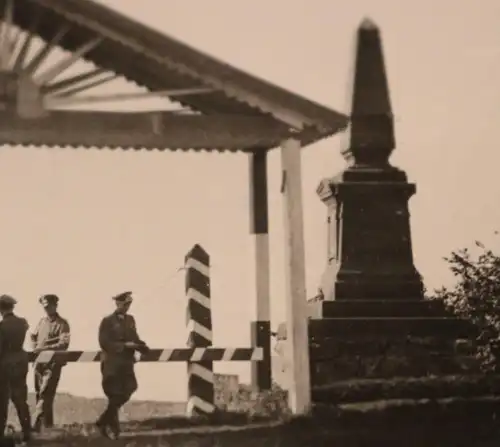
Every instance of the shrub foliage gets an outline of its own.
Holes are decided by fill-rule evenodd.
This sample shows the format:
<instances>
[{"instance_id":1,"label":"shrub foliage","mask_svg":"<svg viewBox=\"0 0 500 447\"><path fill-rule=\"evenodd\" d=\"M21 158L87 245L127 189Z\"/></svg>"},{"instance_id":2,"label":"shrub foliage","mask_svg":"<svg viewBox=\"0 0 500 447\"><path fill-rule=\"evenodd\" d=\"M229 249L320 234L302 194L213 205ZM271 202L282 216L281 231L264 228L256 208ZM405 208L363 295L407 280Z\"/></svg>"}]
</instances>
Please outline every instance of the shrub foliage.
<instances>
[{"instance_id":1,"label":"shrub foliage","mask_svg":"<svg viewBox=\"0 0 500 447\"><path fill-rule=\"evenodd\" d=\"M500 257L491 250L487 248L480 242L476 241L474 253L467 248L452 252L450 256L445 259L449 265L450 269L457 281L455 285L449 288L443 287L435 291L435 298L443 300L447 307L460 317L465 318L472 322L479 331L476 343L478 357L484 370L492 372L499 372L500 368Z\"/></svg>"}]
</instances>

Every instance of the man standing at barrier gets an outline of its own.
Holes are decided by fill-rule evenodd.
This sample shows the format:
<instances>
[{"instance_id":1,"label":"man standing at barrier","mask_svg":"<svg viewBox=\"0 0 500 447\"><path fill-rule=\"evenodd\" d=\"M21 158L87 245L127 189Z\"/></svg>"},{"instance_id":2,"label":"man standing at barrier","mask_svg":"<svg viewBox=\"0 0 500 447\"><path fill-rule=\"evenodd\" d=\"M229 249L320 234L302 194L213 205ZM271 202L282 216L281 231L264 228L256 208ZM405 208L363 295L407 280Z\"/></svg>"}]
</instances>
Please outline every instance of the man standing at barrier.
<instances>
[{"instance_id":1,"label":"man standing at barrier","mask_svg":"<svg viewBox=\"0 0 500 447\"><path fill-rule=\"evenodd\" d=\"M134 369L135 357L135 351L145 353L150 349L138 336L134 317L127 313L132 302L132 292L125 292L113 297L117 309L110 315L105 317L101 322L98 335L99 343L102 350L101 364L102 386L104 393L108 399L108 406L96 423L102 435L113 438L117 438L120 432L119 421L119 409L127 402L138 387Z\"/></svg>"},{"instance_id":2,"label":"man standing at barrier","mask_svg":"<svg viewBox=\"0 0 500 447\"><path fill-rule=\"evenodd\" d=\"M68 350L70 339L70 327L68 321L60 316L58 312L58 305L59 299L57 295L51 294L41 296L39 302L43 306L46 316L41 319L31 336L31 340L33 345L33 352L38 353L49 350L52 351ZM40 362L35 362L34 367L34 381L36 397L36 405L33 428L37 432L41 431L42 426L49 428L53 426L53 405L62 370L65 363L52 361L44 363Z\"/></svg>"},{"instance_id":3,"label":"man standing at barrier","mask_svg":"<svg viewBox=\"0 0 500 447\"><path fill-rule=\"evenodd\" d=\"M23 348L29 326L26 320L14 314L14 308L17 301L9 295L0 295L0 313L2 317L0 324L0 338L1 342L0 361L0 434L4 435L7 418L9 400L11 399L16 409L22 430L24 443L31 439L31 428L29 408L27 402L27 392L28 354Z\"/></svg>"}]
</instances>

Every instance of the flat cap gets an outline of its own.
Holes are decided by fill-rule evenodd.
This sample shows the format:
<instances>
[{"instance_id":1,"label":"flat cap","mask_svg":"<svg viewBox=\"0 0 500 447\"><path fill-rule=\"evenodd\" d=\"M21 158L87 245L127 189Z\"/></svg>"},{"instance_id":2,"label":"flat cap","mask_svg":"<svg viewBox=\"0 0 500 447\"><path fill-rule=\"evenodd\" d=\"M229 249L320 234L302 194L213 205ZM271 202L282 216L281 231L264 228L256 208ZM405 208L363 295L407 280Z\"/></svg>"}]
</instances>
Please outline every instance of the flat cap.
<instances>
[{"instance_id":1,"label":"flat cap","mask_svg":"<svg viewBox=\"0 0 500 447\"><path fill-rule=\"evenodd\" d=\"M119 302L123 302L128 303L133 301L132 294L132 292L130 291L125 291L127 292L123 292L117 295L112 298L113 300Z\"/></svg>"},{"instance_id":2,"label":"flat cap","mask_svg":"<svg viewBox=\"0 0 500 447\"><path fill-rule=\"evenodd\" d=\"M52 304L57 304L59 301L59 299L57 295L53 294L44 294L46 295L42 295L39 299L40 305L41 303L44 307L45 306Z\"/></svg>"},{"instance_id":3,"label":"flat cap","mask_svg":"<svg viewBox=\"0 0 500 447\"><path fill-rule=\"evenodd\" d=\"M15 306L13 305L17 304L17 300L11 296L6 294L2 294L4 295L0 295L0 304L6 305L10 305Z\"/></svg>"}]
</instances>

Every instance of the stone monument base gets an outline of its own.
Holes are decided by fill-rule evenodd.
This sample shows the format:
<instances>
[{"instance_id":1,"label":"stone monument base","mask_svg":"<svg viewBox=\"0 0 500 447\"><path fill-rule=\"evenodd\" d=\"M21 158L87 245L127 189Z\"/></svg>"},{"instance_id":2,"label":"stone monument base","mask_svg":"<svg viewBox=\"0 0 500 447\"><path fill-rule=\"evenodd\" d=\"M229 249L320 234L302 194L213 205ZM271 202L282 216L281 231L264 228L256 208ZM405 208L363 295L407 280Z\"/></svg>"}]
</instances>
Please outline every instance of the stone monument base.
<instances>
[{"instance_id":1,"label":"stone monument base","mask_svg":"<svg viewBox=\"0 0 500 447\"><path fill-rule=\"evenodd\" d=\"M450 315L441 302L428 300L412 301L388 300L384 301L368 300L354 300L350 301L322 301L309 303L310 314L309 329L312 387L320 386L340 380L376 378L417 377L433 375L465 374L477 372L480 368L474 357L474 332L468 322Z\"/></svg>"}]
</instances>

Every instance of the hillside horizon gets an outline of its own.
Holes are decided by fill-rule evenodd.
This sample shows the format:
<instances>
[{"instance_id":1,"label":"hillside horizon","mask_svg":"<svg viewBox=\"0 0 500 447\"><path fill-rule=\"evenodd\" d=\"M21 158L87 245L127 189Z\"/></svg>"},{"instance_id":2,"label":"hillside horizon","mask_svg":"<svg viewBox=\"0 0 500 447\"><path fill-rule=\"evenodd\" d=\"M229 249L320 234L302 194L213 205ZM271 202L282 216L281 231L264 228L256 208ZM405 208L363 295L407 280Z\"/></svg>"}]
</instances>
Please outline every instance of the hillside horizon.
<instances>
[{"instance_id":1,"label":"hillside horizon","mask_svg":"<svg viewBox=\"0 0 500 447\"><path fill-rule=\"evenodd\" d=\"M57 393L54 404L54 421L56 426L76 424L77 423L91 423L95 422L105 408L107 401L104 397L95 397L91 398L74 395L66 392ZM160 417L185 415L186 402L170 402L147 400L132 400L123 407L119 418L124 421L134 421ZM8 422L18 428L19 426L17 415L11 401L9 407ZM35 393L28 393L28 400L32 415L35 407Z\"/></svg>"}]
</instances>

